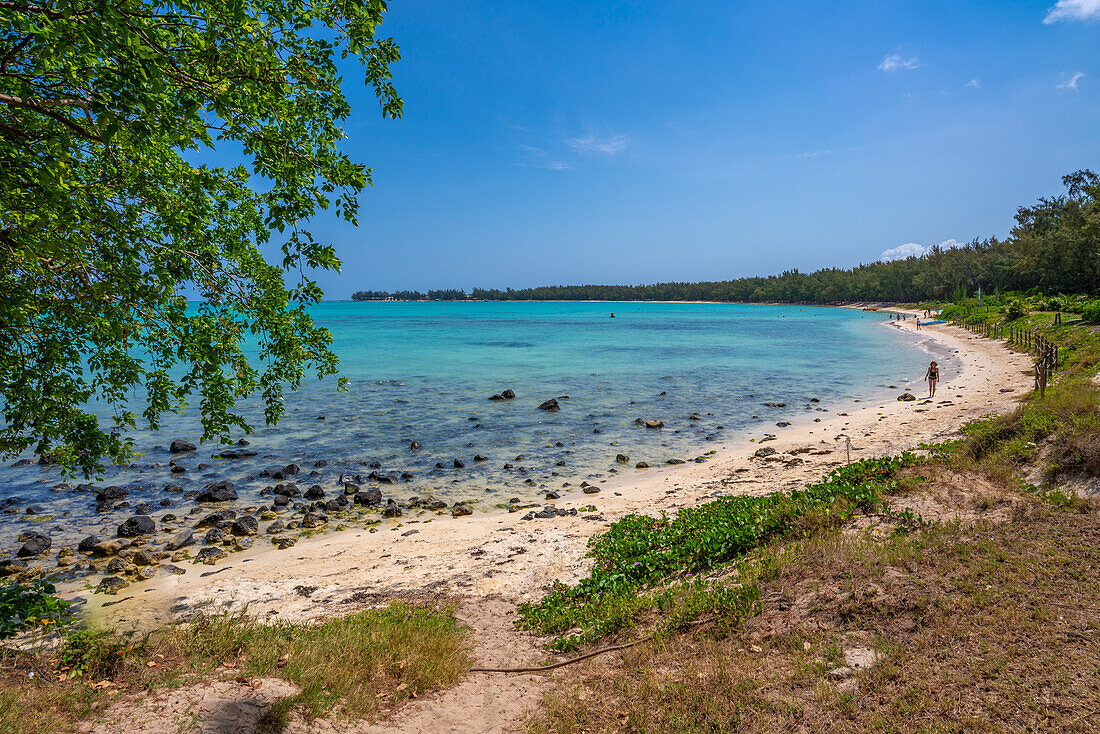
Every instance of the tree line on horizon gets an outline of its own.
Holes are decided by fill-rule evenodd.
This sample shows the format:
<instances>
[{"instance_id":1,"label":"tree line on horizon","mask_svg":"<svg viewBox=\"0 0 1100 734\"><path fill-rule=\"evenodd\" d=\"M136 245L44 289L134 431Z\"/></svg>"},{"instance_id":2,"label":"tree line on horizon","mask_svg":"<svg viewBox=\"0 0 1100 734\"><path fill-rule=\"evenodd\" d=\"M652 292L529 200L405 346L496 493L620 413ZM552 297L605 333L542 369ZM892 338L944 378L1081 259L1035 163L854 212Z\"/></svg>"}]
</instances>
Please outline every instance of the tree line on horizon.
<instances>
[{"instance_id":1,"label":"tree line on horizon","mask_svg":"<svg viewBox=\"0 0 1100 734\"><path fill-rule=\"evenodd\" d=\"M931 247L925 254L898 260L873 262L849 269L827 268L806 274L794 269L777 275L704 282L674 282L643 285L563 285L520 289L455 289L419 291L359 291L352 295L354 301L423 300L573 301L582 300L628 301L701 301L831 303L854 301L956 301L982 292L991 293L1037 289L1045 293L1077 293L1100 294L1100 177L1087 169L1063 177L1065 193L1016 210L1016 224L1007 238L977 239L956 248Z\"/></svg>"}]
</instances>

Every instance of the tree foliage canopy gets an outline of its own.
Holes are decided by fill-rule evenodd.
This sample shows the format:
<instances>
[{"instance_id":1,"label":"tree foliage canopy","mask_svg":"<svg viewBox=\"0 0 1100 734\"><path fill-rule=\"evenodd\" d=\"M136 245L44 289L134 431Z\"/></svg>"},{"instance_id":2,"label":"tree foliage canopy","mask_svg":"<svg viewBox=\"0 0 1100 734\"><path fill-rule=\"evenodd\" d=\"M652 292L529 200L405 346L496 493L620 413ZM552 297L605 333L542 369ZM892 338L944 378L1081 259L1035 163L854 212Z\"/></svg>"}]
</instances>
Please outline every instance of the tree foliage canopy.
<instances>
[{"instance_id":1,"label":"tree foliage canopy","mask_svg":"<svg viewBox=\"0 0 1100 734\"><path fill-rule=\"evenodd\" d=\"M977 240L958 248L931 247L924 255L890 262L874 262L849 269L829 268L806 274L793 269L778 275L692 283L676 282L634 286L618 285L550 286L513 290L474 288L469 295L461 290L410 292L361 291L352 296L356 300L464 300L677 300L698 301L832 303L847 301L891 301L952 300L972 295L981 287L986 292L1038 289L1048 293L1079 293L1100 294L1100 177L1085 169L1063 177L1066 193L1017 210L1016 226L1007 240Z\"/></svg>"},{"instance_id":2,"label":"tree foliage canopy","mask_svg":"<svg viewBox=\"0 0 1100 734\"><path fill-rule=\"evenodd\" d=\"M0 396L5 416L0 454L13 455L29 448L93 472L104 458L123 463L133 454L126 432L137 424L137 410L155 430L162 414L198 400L205 439L227 439L231 428L250 429L233 404L243 397L261 394L269 423L283 415L282 390L297 387L308 372L323 377L337 369L330 336L304 313L322 295L309 270L340 268L334 248L313 238L305 226L323 208L355 223L360 192L370 181L370 170L341 153L342 123L352 111L341 89L343 61L358 62L386 117L399 118L402 107L391 81L390 67L400 57L396 44L375 34L387 8L384 0L110 0L0 0ZM268 264L260 250L275 235L282 261ZM227 153L251 165L229 166L205 163ZM257 345L260 360L250 362L245 353L246 340ZM107 406L114 416L100 421L92 408ZM201 298L201 306L188 306L187 296Z\"/></svg>"}]
</instances>

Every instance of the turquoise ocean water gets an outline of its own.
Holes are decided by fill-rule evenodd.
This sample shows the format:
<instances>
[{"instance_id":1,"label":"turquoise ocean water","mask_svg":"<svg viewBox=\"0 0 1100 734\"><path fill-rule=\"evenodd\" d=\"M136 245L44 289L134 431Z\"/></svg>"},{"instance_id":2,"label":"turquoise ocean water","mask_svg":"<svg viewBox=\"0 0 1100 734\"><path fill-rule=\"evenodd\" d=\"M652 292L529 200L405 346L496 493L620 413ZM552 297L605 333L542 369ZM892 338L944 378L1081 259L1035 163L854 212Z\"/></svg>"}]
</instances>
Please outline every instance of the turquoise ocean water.
<instances>
[{"instance_id":1,"label":"turquoise ocean water","mask_svg":"<svg viewBox=\"0 0 1100 734\"><path fill-rule=\"evenodd\" d=\"M817 417L859 398L892 398L908 383L918 383L931 354L920 338L889 327L885 314L828 308L673 303L328 303L314 308L315 319L332 331L349 391L337 392L334 380L308 382L298 393L287 395L287 418L277 427L265 427L257 405L245 406L258 431L248 439L258 456L231 462L210 459L217 446L205 444L194 454L170 456L166 447L175 437L198 442L194 416L166 416L160 433L138 432L135 439L145 455L141 462L91 483L96 489L116 484L132 491L125 507L98 514L89 488L49 467L0 468L0 500L11 503L0 516L0 549L12 548L15 536L37 520L59 543L84 536L90 525L114 526L145 501L155 515L191 509L181 494L164 492L169 482L191 491L219 478L235 482L242 506L264 504L258 492L274 483L259 472L297 462L304 470L296 482L304 488L316 482L332 494L342 473L368 475L373 461L397 483L382 487L384 495L399 500L429 496L448 501L478 499L485 506L609 474L619 452L656 466L672 458L691 458L751 430L779 430L774 423ZM635 424L635 418L663 420L665 429L649 430ZM559 398L561 410L551 414L536 407L548 398ZM516 399L490 402L488 396L511 388ZM175 457L188 471L173 475L166 463ZM766 408L763 403L786 403L786 408ZM942 364L949 355L931 352Z\"/></svg>"}]
</instances>

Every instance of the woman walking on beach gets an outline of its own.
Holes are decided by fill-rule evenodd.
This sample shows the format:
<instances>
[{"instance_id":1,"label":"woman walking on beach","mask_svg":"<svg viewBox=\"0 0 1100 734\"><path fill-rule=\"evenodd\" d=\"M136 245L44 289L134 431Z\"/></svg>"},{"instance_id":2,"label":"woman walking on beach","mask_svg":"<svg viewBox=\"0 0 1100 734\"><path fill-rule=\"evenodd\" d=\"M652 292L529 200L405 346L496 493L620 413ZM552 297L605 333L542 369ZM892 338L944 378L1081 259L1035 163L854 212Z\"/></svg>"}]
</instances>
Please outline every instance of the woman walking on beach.
<instances>
[{"instance_id":1,"label":"woman walking on beach","mask_svg":"<svg viewBox=\"0 0 1100 734\"><path fill-rule=\"evenodd\" d=\"M936 362L932 360L924 378L929 382L929 399L935 396L936 387L939 377L939 369Z\"/></svg>"}]
</instances>

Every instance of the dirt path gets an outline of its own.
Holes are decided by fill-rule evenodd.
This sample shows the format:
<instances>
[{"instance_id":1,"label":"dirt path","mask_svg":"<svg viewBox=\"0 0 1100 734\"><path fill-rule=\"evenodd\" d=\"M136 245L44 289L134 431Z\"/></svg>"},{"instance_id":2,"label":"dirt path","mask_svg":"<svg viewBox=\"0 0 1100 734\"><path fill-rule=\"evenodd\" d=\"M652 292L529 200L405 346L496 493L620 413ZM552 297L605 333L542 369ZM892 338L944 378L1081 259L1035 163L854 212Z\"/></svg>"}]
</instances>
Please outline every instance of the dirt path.
<instances>
[{"instance_id":1,"label":"dirt path","mask_svg":"<svg viewBox=\"0 0 1100 734\"><path fill-rule=\"evenodd\" d=\"M552 679L549 675L522 675L471 673L450 688L408 701L391 716L375 723L322 719L308 723L298 718L291 719L283 734L508 734L517 730L527 715L537 708L543 691ZM100 720L86 725L81 731L95 734L256 734L258 720L273 702L298 692L294 685L278 678L242 679L236 670L221 669L204 683L164 692L145 699L120 701L105 712ZM468 598L460 604L456 616L469 627L475 667L523 667L543 664L547 659L539 644L539 638L515 629L516 601L500 597Z\"/></svg>"}]
</instances>

